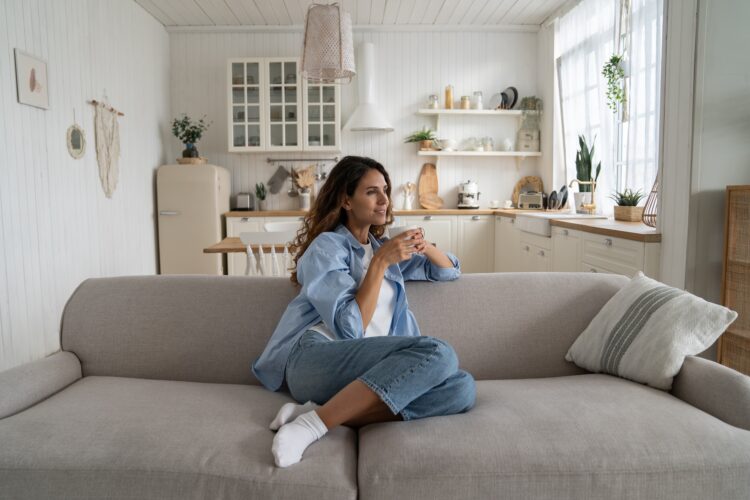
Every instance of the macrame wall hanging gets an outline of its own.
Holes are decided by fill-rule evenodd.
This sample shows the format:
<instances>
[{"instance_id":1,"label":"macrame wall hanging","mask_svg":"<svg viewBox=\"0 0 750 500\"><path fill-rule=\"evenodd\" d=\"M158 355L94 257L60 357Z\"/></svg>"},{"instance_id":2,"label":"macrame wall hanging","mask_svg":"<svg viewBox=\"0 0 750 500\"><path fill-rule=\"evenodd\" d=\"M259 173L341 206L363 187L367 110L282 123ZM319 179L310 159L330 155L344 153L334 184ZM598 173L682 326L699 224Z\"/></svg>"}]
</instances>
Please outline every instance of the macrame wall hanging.
<instances>
[{"instance_id":1,"label":"macrame wall hanging","mask_svg":"<svg viewBox=\"0 0 750 500\"><path fill-rule=\"evenodd\" d=\"M125 115L104 103L92 100L91 104L95 105L95 137L97 160L102 188L107 198L111 198L116 188L119 176L119 161L120 150L118 116Z\"/></svg>"}]
</instances>

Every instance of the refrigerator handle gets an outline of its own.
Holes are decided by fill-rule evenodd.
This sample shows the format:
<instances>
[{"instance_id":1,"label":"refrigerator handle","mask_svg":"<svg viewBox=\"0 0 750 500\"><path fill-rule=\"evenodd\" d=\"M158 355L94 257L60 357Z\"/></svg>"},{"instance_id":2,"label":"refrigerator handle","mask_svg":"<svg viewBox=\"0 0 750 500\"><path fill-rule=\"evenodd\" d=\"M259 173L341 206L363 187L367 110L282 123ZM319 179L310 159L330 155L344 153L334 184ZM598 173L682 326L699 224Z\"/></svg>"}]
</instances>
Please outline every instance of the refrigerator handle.
<instances>
[{"instance_id":1,"label":"refrigerator handle","mask_svg":"<svg viewBox=\"0 0 750 500\"><path fill-rule=\"evenodd\" d=\"M167 216L178 215L181 213L178 211L161 211L160 210L159 215Z\"/></svg>"}]
</instances>

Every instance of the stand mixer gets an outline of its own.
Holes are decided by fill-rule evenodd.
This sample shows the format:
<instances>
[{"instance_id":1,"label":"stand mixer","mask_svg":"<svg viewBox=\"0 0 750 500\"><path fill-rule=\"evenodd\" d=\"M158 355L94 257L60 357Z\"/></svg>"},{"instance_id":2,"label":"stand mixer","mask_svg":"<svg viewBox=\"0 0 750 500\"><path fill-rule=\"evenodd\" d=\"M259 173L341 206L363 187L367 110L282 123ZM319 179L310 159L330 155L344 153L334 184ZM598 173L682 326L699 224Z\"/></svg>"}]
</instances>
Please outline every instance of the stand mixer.
<instances>
[{"instance_id":1,"label":"stand mixer","mask_svg":"<svg viewBox=\"0 0 750 500\"><path fill-rule=\"evenodd\" d=\"M478 190L478 185L470 180L466 182L459 184L458 199L458 209L479 209L479 195L481 194Z\"/></svg>"}]
</instances>

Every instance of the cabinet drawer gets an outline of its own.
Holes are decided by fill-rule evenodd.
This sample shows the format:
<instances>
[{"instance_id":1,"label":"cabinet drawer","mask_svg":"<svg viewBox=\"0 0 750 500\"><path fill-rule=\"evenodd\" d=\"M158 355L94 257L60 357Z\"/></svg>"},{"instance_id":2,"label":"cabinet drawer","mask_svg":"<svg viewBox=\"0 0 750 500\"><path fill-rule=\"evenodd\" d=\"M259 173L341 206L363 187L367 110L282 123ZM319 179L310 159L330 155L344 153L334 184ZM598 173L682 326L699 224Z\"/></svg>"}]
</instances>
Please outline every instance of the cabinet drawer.
<instances>
[{"instance_id":1,"label":"cabinet drawer","mask_svg":"<svg viewBox=\"0 0 750 500\"><path fill-rule=\"evenodd\" d=\"M523 232L520 238L522 243L526 243L551 251L552 247L552 242L551 237L546 237L534 234Z\"/></svg>"},{"instance_id":2,"label":"cabinet drawer","mask_svg":"<svg viewBox=\"0 0 750 500\"><path fill-rule=\"evenodd\" d=\"M622 269L622 274L630 275L643 268L644 260L644 243L598 235L584 234L581 243L581 260L595 266L613 270Z\"/></svg>"},{"instance_id":3,"label":"cabinet drawer","mask_svg":"<svg viewBox=\"0 0 750 500\"><path fill-rule=\"evenodd\" d=\"M602 265L601 262L582 261L580 271L583 272L597 272L622 275L632 277L641 269L621 265L614 263L610 263L606 265Z\"/></svg>"}]
</instances>

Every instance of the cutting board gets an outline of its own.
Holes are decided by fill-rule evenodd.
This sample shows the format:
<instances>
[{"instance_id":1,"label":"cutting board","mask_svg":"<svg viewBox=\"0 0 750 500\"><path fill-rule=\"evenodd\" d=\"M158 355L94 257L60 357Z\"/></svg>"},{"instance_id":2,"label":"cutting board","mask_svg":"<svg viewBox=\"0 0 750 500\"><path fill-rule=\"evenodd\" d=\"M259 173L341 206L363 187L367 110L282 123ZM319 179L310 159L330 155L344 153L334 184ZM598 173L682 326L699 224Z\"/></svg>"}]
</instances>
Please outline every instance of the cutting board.
<instances>
[{"instance_id":1,"label":"cutting board","mask_svg":"<svg viewBox=\"0 0 750 500\"><path fill-rule=\"evenodd\" d=\"M419 196L419 201L421 206L426 209L431 210L436 210L442 208L443 204L443 200L435 194L431 193L426 193Z\"/></svg>"},{"instance_id":2,"label":"cutting board","mask_svg":"<svg viewBox=\"0 0 750 500\"><path fill-rule=\"evenodd\" d=\"M423 208L434 209L440 208L442 205L442 200L437 196L438 190L438 180L436 166L430 163L424 163L420 174L418 184L418 192L420 204ZM430 205L434 205L436 203L440 203L440 207L427 206L424 204L423 199L424 195L431 195L435 196L427 201Z\"/></svg>"}]
</instances>

